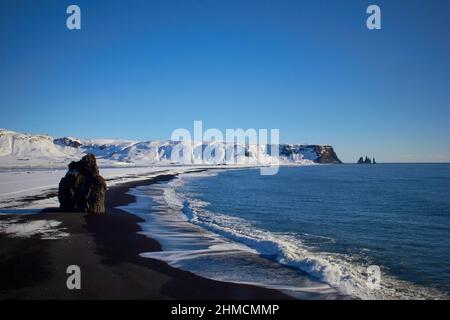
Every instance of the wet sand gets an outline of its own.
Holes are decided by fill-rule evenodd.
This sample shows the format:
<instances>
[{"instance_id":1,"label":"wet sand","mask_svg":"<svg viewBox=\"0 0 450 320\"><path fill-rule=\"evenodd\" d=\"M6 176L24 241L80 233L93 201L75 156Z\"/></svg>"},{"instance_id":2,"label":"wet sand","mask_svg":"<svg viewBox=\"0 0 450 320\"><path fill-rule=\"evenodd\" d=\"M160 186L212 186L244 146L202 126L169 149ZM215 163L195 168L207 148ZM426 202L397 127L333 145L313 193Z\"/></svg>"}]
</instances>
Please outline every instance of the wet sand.
<instances>
[{"instance_id":1,"label":"wet sand","mask_svg":"<svg viewBox=\"0 0 450 320\"><path fill-rule=\"evenodd\" d=\"M162 250L159 242L137 233L141 230L138 224L141 219L115 207L126 205L134 201L134 196L126 194L129 189L141 185L146 185L173 178L173 175L167 174L143 181L130 182L109 188L106 197L107 215L86 215L79 213L64 213L55 208L46 209L43 213L31 215L1 215L0 220L13 218L27 221L47 219L61 221L60 227L71 236L53 240L46 240L36 236L28 238L12 238L0 233L0 299L209 299L291 299L293 298L276 290L252 286L210 280L172 267L161 261L140 257L138 253ZM81 290L69 290L66 285L67 275L66 270L69 265L78 265L81 269Z\"/></svg>"}]
</instances>

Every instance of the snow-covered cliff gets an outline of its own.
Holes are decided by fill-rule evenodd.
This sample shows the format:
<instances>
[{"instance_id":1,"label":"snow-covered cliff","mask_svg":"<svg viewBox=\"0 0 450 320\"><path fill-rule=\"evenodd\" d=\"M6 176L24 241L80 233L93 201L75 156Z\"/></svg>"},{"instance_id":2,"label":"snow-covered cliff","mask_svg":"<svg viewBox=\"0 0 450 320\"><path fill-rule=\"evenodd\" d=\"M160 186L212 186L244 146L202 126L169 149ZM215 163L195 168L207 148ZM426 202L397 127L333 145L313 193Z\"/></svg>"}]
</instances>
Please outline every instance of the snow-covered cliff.
<instances>
[{"instance_id":1,"label":"snow-covered cliff","mask_svg":"<svg viewBox=\"0 0 450 320\"><path fill-rule=\"evenodd\" d=\"M0 167L51 167L66 166L69 161L77 160L84 154L93 153L97 158L101 166L115 166L124 165L135 166L181 164L228 164L234 162L252 165L273 163L276 155L276 147L272 145L254 145L246 146L220 142L206 143L190 143L174 141L146 141L142 142L126 140L100 139L55 138L45 135L22 134L0 128ZM331 146L309 145L299 145L279 144L279 164L341 163ZM229 158L225 157L226 153L233 156Z\"/></svg>"}]
</instances>

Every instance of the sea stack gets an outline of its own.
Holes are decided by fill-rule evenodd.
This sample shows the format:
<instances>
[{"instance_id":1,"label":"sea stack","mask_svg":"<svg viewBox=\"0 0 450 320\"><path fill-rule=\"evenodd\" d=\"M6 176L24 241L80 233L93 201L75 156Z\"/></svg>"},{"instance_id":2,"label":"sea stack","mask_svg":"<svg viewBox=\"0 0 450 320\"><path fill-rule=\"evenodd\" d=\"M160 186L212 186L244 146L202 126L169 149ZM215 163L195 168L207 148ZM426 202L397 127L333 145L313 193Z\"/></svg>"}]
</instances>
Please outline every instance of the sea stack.
<instances>
[{"instance_id":1,"label":"sea stack","mask_svg":"<svg viewBox=\"0 0 450 320\"><path fill-rule=\"evenodd\" d=\"M104 179L100 175L95 156L92 154L87 154L79 161L74 161L69 164L69 169L65 176L60 180L58 196L61 210L68 211L91 213L98 214L105 213L105 200L106 184Z\"/></svg>"},{"instance_id":2,"label":"sea stack","mask_svg":"<svg viewBox=\"0 0 450 320\"><path fill-rule=\"evenodd\" d=\"M363 156L362 158L361 156L357 162L357 164L376 164L376 162L375 158L373 158L373 162L367 155L364 160Z\"/></svg>"}]
</instances>

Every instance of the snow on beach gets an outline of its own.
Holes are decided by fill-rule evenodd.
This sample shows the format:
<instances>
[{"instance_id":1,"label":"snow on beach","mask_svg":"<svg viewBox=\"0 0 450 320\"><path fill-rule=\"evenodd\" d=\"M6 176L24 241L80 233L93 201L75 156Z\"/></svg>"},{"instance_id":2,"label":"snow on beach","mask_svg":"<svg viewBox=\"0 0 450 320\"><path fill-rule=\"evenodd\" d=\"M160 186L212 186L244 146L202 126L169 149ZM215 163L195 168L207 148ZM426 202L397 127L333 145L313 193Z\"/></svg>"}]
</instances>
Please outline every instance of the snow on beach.
<instances>
[{"instance_id":1,"label":"snow on beach","mask_svg":"<svg viewBox=\"0 0 450 320\"><path fill-rule=\"evenodd\" d=\"M57 189L60 180L68 170L58 169L13 169L0 170L0 215L19 214L35 214L48 207L58 207ZM58 226L62 223L61 222L52 220L38 219L40 220L23 221L17 218L7 218L0 220L0 233L13 238L23 238L38 237L45 240L54 240L66 237L71 235ZM175 174L195 170L197 168L187 167L173 167L142 167L120 168L110 168L100 169L101 173L107 181L109 187L122 183L148 179L163 174Z\"/></svg>"},{"instance_id":2,"label":"snow on beach","mask_svg":"<svg viewBox=\"0 0 450 320\"><path fill-rule=\"evenodd\" d=\"M17 210L6 210L9 209L40 209L51 206L58 206L57 193L58 184L67 171L66 169L0 169L0 213L13 213ZM132 181L149 179L160 174L174 174L196 169L199 167L180 167L174 166L166 167L163 166L159 167L139 167L117 168L108 168L100 169L100 174L106 179L108 187L118 184Z\"/></svg>"},{"instance_id":3,"label":"snow on beach","mask_svg":"<svg viewBox=\"0 0 450 320\"><path fill-rule=\"evenodd\" d=\"M63 231L65 228L59 228L61 222L53 220L37 220L25 222L21 222L16 219L11 219L7 220L0 220L0 233L4 233L9 237L30 238L28 237L38 236L42 239L47 240L53 240L62 238L66 237L70 235L69 233Z\"/></svg>"}]
</instances>

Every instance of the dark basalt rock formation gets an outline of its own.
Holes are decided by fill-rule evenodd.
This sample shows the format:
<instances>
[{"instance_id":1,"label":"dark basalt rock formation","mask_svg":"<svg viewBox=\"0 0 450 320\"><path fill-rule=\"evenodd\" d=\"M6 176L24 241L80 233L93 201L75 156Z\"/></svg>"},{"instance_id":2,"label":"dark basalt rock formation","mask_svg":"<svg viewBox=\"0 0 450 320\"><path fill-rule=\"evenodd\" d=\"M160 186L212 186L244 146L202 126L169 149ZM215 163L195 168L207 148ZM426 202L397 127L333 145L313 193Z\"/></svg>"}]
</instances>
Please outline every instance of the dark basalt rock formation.
<instances>
[{"instance_id":1,"label":"dark basalt rock formation","mask_svg":"<svg viewBox=\"0 0 450 320\"><path fill-rule=\"evenodd\" d=\"M325 146L316 145L312 146L318 155L318 157L315 161L316 163L327 164L342 164L342 161L339 159L332 146L325 145Z\"/></svg>"},{"instance_id":2,"label":"dark basalt rock formation","mask_svg":"<svg viewBox=\"0 0 450 320\"><path fill-rule=\"evenodd\" d=\"M100 176L95 156L92 154L88 154L81 159L82 160L76 162L74 161L69 164L69 170L60 182L58 196L61 210L70 211L92 213L105 213L105 200L106 184L104 179Z\"/></svg>"},{"instance_id":3,"label":"dark basalt rock formation","mask_svg":"<svg viewBox=\"0 0 450 320\"><path fill-rule=\"evenodd\" d=\"M368 157L366 155L365 159L362 157L361 156L357 162L359 164L376 164L375 158L373 158L373 161Z\"/></svg>"},{"instance_id":4,"label":"dark basalt rock formation","mask_svg":"<svg viewBox=\"0 0 450 320\"><path fill-rule=\"evenodd\" d=\"M316 163L325 164L341 164L342 162L338 157L332 146L326 145L299 145L279 144L279 152L280 156L288 158L295 156L299 154L307 154L310 156L306 158L312 160ZM313 158L309 157L313 155Z\"/></svg>"}]
</instances>

